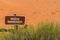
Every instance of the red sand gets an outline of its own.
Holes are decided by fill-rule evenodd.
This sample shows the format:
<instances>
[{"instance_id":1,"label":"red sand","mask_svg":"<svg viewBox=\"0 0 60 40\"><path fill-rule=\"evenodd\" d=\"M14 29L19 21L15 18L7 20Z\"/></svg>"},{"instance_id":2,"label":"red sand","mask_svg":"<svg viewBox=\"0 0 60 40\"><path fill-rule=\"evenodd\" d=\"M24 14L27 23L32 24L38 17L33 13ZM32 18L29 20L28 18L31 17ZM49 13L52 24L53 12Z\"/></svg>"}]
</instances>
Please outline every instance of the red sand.
<instances>
[{"instance_id":1,"label":"red sand","mask_svg":"<svg viewBox=\"0 0 60 40\"><path fill-rule=\"evenodd\" d=\"M17 15L21 15L26 16L26 24L31 24L35 25L39 23L41 21L54 21L54 22L58 21L59 23L60 19L60 0L0 0L0 26L5 28L9 26L10 25L7 26L5 25L4 20L5 20L4 17L8 15L13 15L15 12Z\"/></svg>"}]
</instances>

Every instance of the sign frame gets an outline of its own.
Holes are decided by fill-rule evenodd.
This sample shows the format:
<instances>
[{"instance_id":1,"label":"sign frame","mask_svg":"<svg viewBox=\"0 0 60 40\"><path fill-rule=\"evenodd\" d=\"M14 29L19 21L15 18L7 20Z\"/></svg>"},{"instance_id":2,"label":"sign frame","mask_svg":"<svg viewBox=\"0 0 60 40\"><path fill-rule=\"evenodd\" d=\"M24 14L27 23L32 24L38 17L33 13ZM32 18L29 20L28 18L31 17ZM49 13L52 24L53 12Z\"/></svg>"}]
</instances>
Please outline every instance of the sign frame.
<instances>
[{"instance_id":1,"label":"sign frame","mask_svg":"<svg viewBox=\"0 0 60 40\"><path fill-rule=\"evenodd\" d=\"M25 16L18 16L14 15L16 16L5 16L5 24L8 25L24 25L25 23ZM8 23L8 21L21 21L21 23ZM21 18L18 20L11 20L11 18Z\"/></svg>"}]
</instances>

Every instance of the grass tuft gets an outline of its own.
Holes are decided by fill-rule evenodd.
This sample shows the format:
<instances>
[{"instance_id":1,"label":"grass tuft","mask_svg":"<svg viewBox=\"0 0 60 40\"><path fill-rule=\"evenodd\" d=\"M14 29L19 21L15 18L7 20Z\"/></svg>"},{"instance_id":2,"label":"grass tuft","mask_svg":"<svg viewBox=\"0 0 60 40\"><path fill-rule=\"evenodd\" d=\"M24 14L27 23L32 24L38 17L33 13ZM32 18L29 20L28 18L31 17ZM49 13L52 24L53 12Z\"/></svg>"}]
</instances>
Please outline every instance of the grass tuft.
<instances>
[{"instance_id":1,"label":"grass tuft","mask_svg":"<svg viewBox=\"0 0 60 40\"><path fill-rule=\"evenodd\" d=\"M49 23L41 23L37 25L36 30L35 30L33 25L30 25L29 28L25 28L22 30L20 29L16 31L17 30L8 30L10 31L6 34L8 34L7 36L4 32L2 36L0 33L0 40L60 40L60 24L58 23L54 24L53 22ZM28 27L28 26L27 25L27 27Z\"/></svg>"}]
</instances>

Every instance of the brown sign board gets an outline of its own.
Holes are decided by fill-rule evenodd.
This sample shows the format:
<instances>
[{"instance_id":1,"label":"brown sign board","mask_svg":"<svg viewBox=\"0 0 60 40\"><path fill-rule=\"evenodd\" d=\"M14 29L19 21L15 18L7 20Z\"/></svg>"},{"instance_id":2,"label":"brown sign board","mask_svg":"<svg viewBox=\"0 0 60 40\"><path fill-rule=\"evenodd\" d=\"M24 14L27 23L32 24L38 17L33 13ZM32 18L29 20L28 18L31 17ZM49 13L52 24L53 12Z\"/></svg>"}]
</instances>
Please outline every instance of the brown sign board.
<instances>
[{"instance_id":1,"label":"brown sign board","mask_svg":"<svg viewBox=\"0 0 60 40\"><path fill-rule=\"evenodd\" d=\"M25 17L23 16L5 16L5 24L10 24L12 25L15 24L13 25L17 24L24 25L25 23Z\"/></svg>"}]
</instances>

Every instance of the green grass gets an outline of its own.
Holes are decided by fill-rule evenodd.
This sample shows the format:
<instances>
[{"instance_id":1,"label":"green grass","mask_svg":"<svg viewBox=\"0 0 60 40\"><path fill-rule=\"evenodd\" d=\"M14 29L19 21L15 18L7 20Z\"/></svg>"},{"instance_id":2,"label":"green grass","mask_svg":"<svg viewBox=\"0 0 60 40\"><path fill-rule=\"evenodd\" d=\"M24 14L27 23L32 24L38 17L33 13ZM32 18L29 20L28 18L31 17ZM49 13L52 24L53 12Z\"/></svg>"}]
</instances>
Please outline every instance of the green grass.
<instances>
[{"instance_id":1,"label":"green grass","mask_svg":"<svg viewBox=\"0 0 60 40\"><path fill-rule=\"evenodd\" d=\"M27 26L27 28L24 28L22 31L20 27L20 29L16 31L17 30L8 30L11 31L7 33L9 35L4 34L6 33L2 33L0 35L0 40L60 40L60 24L58 23L54 24L53 22L49 23L39 23L36 27L36 28L35 30L33 25ZM29 27L29 28L28 29L28 27Z\"/></svg>"}]
</instances>

